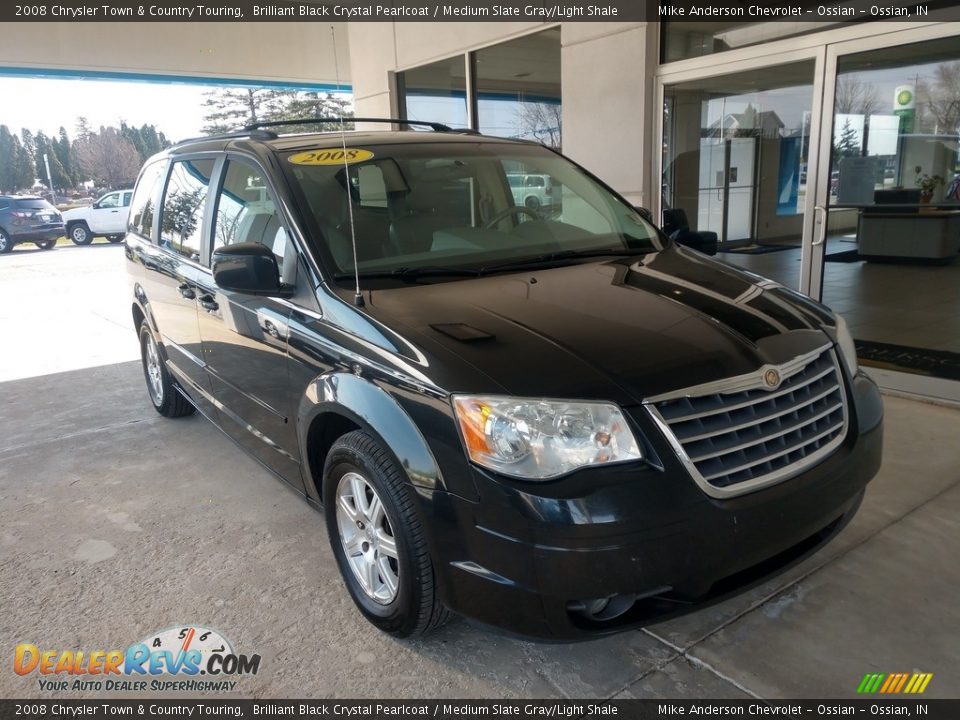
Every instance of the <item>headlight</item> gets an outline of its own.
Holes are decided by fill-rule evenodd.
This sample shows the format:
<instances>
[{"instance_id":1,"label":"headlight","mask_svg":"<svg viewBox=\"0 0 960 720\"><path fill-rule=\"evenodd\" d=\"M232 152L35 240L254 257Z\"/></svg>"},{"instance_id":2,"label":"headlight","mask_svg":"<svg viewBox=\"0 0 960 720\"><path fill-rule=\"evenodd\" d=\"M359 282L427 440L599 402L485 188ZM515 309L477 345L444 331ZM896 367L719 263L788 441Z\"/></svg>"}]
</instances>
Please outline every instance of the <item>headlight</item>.
<instances>
[{"instance_id":1,"label":"headlight","mask_svg":"<svg viewBox=\"0 0 960 720\"><path fill-rule=\"evenodd\" d=\"M855 375L858 370L858 365L855 344L846 322L841 315L835 313L837 344L845 364L851 376Z\"/></svg>"},{"instance_id":2,"label":"headlight","mask_svg":"<svg viewBox=\"0 0 960 720\"><path fill-rule=\"evenodd\" d=\"M506 475L529 480L544 480L556 477L585 466L643 459L640 448L620 409L613 404L499 397L455 396L453 400L454 409L470 459L477 464Z\"/></svg>"}]
</instances>

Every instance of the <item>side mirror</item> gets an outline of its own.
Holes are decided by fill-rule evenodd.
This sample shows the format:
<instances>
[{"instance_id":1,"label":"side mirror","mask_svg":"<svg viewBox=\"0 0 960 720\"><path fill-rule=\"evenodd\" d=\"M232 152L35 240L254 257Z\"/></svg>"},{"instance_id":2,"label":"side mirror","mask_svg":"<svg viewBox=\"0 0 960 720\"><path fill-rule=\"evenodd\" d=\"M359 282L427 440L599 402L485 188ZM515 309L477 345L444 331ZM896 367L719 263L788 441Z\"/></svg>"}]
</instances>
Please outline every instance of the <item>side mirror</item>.
<instances>
[{"instance_id":1,"label":"side mirror","mask_svg":"<svg viewBox=\"0 0 960 720\"><path fill-rule=\"evenodd\" d=\"M656 225L651 211L644 207L638 206L634 206L634 210L645 220L652 224Z\"/></svg>"},{"instance_id":2,"label":"side mirror","mask_svg":"<svg viewBox=\"0 0 960 720\"><path fill-rule=\"evenodd\" d=\"M213 252L212 267L214 279L217 285L224 290L256 295L288 296L292 294L292 289L281 285L279 267L271 249L259 243L244 243L220 247Z\"/></svg>"}]
</instances>

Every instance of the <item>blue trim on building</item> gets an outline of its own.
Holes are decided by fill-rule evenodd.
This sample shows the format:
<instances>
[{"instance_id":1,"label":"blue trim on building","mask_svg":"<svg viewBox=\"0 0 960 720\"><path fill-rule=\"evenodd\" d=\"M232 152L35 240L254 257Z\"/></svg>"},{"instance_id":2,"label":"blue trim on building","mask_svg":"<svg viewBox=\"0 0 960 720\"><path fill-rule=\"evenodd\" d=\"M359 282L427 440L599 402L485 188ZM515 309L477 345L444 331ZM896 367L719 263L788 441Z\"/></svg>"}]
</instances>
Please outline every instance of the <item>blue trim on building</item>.
<instances>
[{"instance_id":1,"label":"blue trim on building","mask_svg":"<svg viewBox=\"0 0 960 720\"><path fill-rule=\"evenodd\" d=\"M6 67L0 66L0 76L8 76L34 78L96 80L161 83L215 86L246 87L263 87L310 91L352 93L352 86L348 84L291 82L198 76L187 76L133 72L76 70L62 69Z\"/></svg>"}]
</instances>

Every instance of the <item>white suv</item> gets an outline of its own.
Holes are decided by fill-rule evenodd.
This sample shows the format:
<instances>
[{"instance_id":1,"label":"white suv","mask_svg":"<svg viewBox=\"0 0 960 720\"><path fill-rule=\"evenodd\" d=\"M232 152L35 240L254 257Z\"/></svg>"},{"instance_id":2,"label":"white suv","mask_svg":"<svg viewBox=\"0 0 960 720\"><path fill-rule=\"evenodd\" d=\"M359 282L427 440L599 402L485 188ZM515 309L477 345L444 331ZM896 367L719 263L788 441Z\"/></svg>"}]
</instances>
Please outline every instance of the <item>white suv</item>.
<instances>
[{"instance_id":1,"label":"white suv","mask_svg":"<svg viewBox=\"0 0 960 720\"><path fill-rule=\"evenodd\" d=\"M132 189L125 189L105 194L89 207L71 209L63 212L63 218L66 228L66 235L77 245L89 245L95 237L105 237L114 244L122 241L126 230Z\"/></svg>"}]
</instances>

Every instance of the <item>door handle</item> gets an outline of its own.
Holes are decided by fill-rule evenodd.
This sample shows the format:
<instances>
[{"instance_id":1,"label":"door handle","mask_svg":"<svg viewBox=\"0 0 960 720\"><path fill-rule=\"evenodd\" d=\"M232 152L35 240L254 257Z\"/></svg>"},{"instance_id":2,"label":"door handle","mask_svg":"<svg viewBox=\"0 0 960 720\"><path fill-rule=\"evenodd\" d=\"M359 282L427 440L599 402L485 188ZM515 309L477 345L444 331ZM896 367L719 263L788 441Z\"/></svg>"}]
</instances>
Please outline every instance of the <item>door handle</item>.
<instances>
[{"instance_id":1,"label":"door handle","mask_svg":"<svg viewBox=\"0 0 960 720\"><path fill-rule=\"evenodd\" d=\"M112 210L111 213L115 214L119 212L119 210Z\"/></svg>"},{"instance_id":2,"label":"door handle","mask_svg":"<svg viewBox=\"0 0 960 720\"><path fill-rule=\"evenodd\" d=\"M199 297L200 306L210 312L213 312L219 310L219 305L211 294L205 294Z\"/></svg>"},{"instance_id":3,"label":"door handle","mask_svg":"<svg viewBox=\"0 0 960 720\"><path fill-rule=\"evenodd\" d=\"M815 223L819 212L820 214L820 227L816 237L811 244L815 246L823 245L826 239L827 223L828 214L825 207L818 205L814 207L814 217Z\"/></svg>"},{"instance_id":4,"label":"door handle","mask_svg":"<svg viewBox=\"0 0 960 720\"><path fill-rule=\"evenodd\" d=\"M178 290L182 296L186 299L195 299L195 293L189 284L183 283L178 286Z\"/></svg>"}]
</instances>

